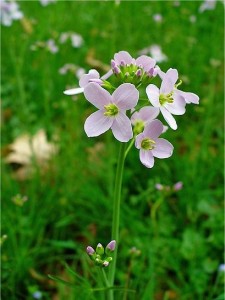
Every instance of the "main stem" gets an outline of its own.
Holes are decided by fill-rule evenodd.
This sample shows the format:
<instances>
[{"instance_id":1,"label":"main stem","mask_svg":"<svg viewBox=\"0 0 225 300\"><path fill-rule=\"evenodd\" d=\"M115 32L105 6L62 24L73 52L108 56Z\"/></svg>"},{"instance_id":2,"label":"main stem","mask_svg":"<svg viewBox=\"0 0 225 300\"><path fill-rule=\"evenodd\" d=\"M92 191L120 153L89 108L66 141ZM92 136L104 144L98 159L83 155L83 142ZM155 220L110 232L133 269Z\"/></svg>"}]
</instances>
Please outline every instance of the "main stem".
<instances>
[{"instance_id":1,"label":"main stem","mask_svg":"<svg viewBox=\"0 0 225 300\"><path fill-rule=\"evenodd\" d=\"M113 260L111 264L109 275L109 282L112 287L114 284L115 273L117 257L117 251L119 243L119 230L120 212L121 194L122 182L124 165L126 148L126 143L121 143L119 153L117 167L115 182L115 186L113 204L113 211L112 232L112 240L116 240L116 248L115 248Z\"/></svg>"}]
</instances>

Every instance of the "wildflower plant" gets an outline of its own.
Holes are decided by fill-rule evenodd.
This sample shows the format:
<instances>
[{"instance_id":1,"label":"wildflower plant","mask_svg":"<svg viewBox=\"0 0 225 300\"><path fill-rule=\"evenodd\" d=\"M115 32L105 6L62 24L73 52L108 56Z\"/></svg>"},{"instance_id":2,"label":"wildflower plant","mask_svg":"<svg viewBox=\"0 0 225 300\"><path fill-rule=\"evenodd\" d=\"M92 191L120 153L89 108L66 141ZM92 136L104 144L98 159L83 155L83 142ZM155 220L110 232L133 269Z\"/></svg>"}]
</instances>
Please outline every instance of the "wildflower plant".
<instances>
[{"instance_id":1,"label":"wildflower plant","mask_svg":"<svg viewBox=\"0 0 225 300\"><path fill-rule=\"evenodd\" d=\"M119 246L119 231L121 196L121 192L123 173L125 159L132 147L135 146L139 152L140 160L143 165L148 168L152 168L156 163L155 158L163 159L171 156L173 152L173 145L161 136L165 131L165 126L160 120L156 119L161 113L166 122L173 130L177 130L177 125L174 115L184 115L186 104L192 103L199 104L199 97L193 93L181 91L178 87L183 83L179 79L178 71L171 68L164 73L156 63L156 60L146 55L142 55L137 58L133 58L128 52L124 51L117 52L111 61L111 68L106 74L102 76L95 70L91 70L86 74L81 77L79 83L80 87L65 91L65 95L74 95L83 93L87 101L91 103L97 110L87 118L84 125L84 129L88 137L96 137L111 129L114 138L120 142L120 146L117 166L113 204L112 231L112 242L104 249L100 243L95 250L89 246L87 248L87 253L94 263L99 267L109 267L109 272L108 277L104 275L106 287L110 287L108 299L114 299L114 295L113 290L117 257L117 250ZM159 87L155 84L161 79L161 83ZM113 256L109 253L113 248Z\"/></svg>"}]
</instances>

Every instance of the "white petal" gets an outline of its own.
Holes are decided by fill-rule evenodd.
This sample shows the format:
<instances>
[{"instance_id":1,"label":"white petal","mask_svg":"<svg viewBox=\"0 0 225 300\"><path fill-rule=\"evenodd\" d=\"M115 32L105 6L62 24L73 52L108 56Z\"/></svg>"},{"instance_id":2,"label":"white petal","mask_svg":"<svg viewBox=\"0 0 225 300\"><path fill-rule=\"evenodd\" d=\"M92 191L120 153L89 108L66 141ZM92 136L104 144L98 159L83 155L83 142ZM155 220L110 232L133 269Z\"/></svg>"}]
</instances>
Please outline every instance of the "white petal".
<instances>
[{"instance_id":1,"label":"white petal","mask_svg":"<svg viewBox=\"0 0 225 300\"><path fill-rule=\"evenodd\" d=\"M174 86L178 78L178 73L176 69L169 69L165 74L162 81L160 89L160 94L165 94L165 95L170 93L174 88Z\"/></svg>"},{"instance_id":2,"label":"white petal","mask_svg":"<svg viewBox=\"0 0 225 300\"><path fill-rule=\"evenodd\" d=\"M85 131L88 137L93 137L98 136L107 131L112 125L114 118L105 116L104 113L104 111L99 110L90 115L86 120L84 126Z\"/></svg>"},{"instance_id":3,"label":"white petal","mask_svg":"<svg viewBox=\"0 0 225 300\"><path fill-rule=\"evenodd\" d=\"M189 92L185 92L178 90L176 91L185 99L186 103L190 104L189 103L199 104L199 98L196 94Z\"/></svg>"},{"instance_id":4,"label":"white petal","mask_svg":"<svg viewBox=\"0 0 225 300\"><path fill-rule=\"evenodd\" d=\"M162 107L160 109L163 116L166 121L170 127L174 130L178 129L177 128L177 125L175 120L173 116L171 114L166 108Z\"/></svg>"},{"instance_id":5,"label":"white petal","mask_svg":"<svg viewBox=\"0 0 225 300\"><path fill-rule=\"evenodd\" d=\"M171 156L174 148L172 144L166 140L162 138L160 138L156 140L155 148L152 150L153 156L157 157L158 158L167 158Z\"/></svg>"},{"instance_id":6,"label":"white petal","mask_svg":"<svg viewBox=\"0 0 225 300\"><path fill-rule=\"evenodd\" d=\"M124 64L131 64L132 60L132 58L130 54L126 51L121 51L119 52L114 55L114 59L117 65L120 65L122 60L124 62L126 63Z\"/></svg>"},{"instance_id":7,"label":"white petal","mask_svg":"<svg viewBox=\"0 0 225 300\"><path fill-rule=\"evenodd\" d=\"M79 83L80 87L84 87L87 86L91 79L99 79L100 77L99 73L94 69L92 69L87 73L89 74L86 74L82 75L79 81Z\"/></svg>"},{"instance_id":8,"label":"white petal","mask_svg":"<svg viewBox=\"0 0 225 300\"><path fill-rule=\"evenodd\" d=\"M130 119L122 112L120 112L115 118L114 120L111 128L114 136L116 139L122 142L126 142L130 140L133 136L132 128Z\"/></svg>"},{"instance_id":9,"label":"white petal","mask_svg":"<svg viewBox=\"0 0 225 300\"><path fill-rule=\"evenodd\" d=\"M148 168L152 168L154 165L154 158L152 152L149 150L147 150L141 149L139 154L140 158L140 160L144 166L145 165Z\"/></svg>"},{"instance_id":10,"label":"white petal","mask_svg":"<svg viewBox=\"0 0 225 300\"><path fill-rule=\"evenodd\" d=\"M152 84L149 84L146 89L146 91L148 98L153 106L156 107L160 107L159 96L159 91L158 87Z\"/></svg>"},{"instance_id":11,"label":"white petal","mask_svg":"<svg viewBox=\"0 0 225 300\"><path fill-rule=\"evenodd\" d=\"M139 92L138 91L133 84L127 83L125 83L121 85L113 92L112 96L113 100L113 101L120 109L125 110L131 109L135 107L138 101L139 96Z\"/></svg>"},{"instance_id":12,"label":"white petal","mask_svg":"<svg viewBox=\"0 0 225 300\"><path fill-rule=\"evenodd\" d=\"M145 72L149 72L151 68L152 69L155 65L156 63L155 59L152 58L148 56L144 55L141 56L136 59L136 64L137 66L142 65L142 66L145 71Z\"/></svg>"},{"instance_id":13,"label":"white petal","mask_svg":"<svg viewBox=\"0 0 225 300\"><path fill-rule=\"evenodd\" d=\"M63 92L65 95L74 95L79 94L84 92L84 88L73 88L75 89L70 89Z\"/></svg>"},{"instance_id":14,"label":"white petal","mask_svg":"<svg viewBox=\"0 0 225 300\"><path fill-rule=\"evenodd\" d=\"M112 102L112 97L109 92L102 88L99 84L95 83L90 83L85 87L84 92L84 94L87 100L95 106L100 109L105 108L103 107L111 102Z\"/></svg>"}]
</instances>

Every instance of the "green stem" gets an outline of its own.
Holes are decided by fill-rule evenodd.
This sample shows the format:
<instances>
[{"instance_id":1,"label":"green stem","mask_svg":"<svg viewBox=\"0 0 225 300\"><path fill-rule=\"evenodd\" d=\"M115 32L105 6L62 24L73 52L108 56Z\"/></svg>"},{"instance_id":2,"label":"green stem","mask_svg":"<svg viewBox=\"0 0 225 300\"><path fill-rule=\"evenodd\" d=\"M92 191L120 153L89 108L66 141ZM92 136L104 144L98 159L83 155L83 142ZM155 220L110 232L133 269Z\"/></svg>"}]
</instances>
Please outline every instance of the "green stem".
<instances>
[{"instance_id":1,"label":"green stem","mask_svg":"<svg viewBox=\"0 0 225 300\"><path fill-rule=\"evenodd\" d=\"M120 212L121 192L123 173L125 157L126 147L126 143L121 143L120 146L118 161L117 166L114 195L113 204L113 211L112 232L112 240L116 240L117 245L115 249L113 259L109 272L109 280L110 286L113 286L114 284L115 273L117 257L117 251L119 243L119 230ZM112 298L113 300L113 289L111 292Z\"/></svg>"}]
</instances>

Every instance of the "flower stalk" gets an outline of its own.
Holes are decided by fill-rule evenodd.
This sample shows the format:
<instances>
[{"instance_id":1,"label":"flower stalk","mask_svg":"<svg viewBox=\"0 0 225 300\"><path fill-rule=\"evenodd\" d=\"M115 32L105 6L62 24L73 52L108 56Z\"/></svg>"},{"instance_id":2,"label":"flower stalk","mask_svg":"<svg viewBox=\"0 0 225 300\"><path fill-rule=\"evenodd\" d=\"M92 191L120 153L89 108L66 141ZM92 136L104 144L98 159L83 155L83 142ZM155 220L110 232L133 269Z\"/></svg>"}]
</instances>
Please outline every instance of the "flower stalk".
<instances>
[{"instance_id":1,"label":"flower stalk","mask_svg":"<svg viewBox=\"0 0 225 300\"><path fill-rule=\"evenodd\" d=\"M121 143L120 146L119 154L118 158L116 175L115 182L115 186L113 204L113 211L112 232L112 239L116 241L118 246L119 242L119 232L120 212L121 194L122 184L123 174L125 158L126 148L126 143ZM111 267L109 271L109 282L112 287L114 285L115 273L117 258L117 251L118 247L116 247L114 254L114 258L111 264Z\"/></svg>"}]
</instances>

